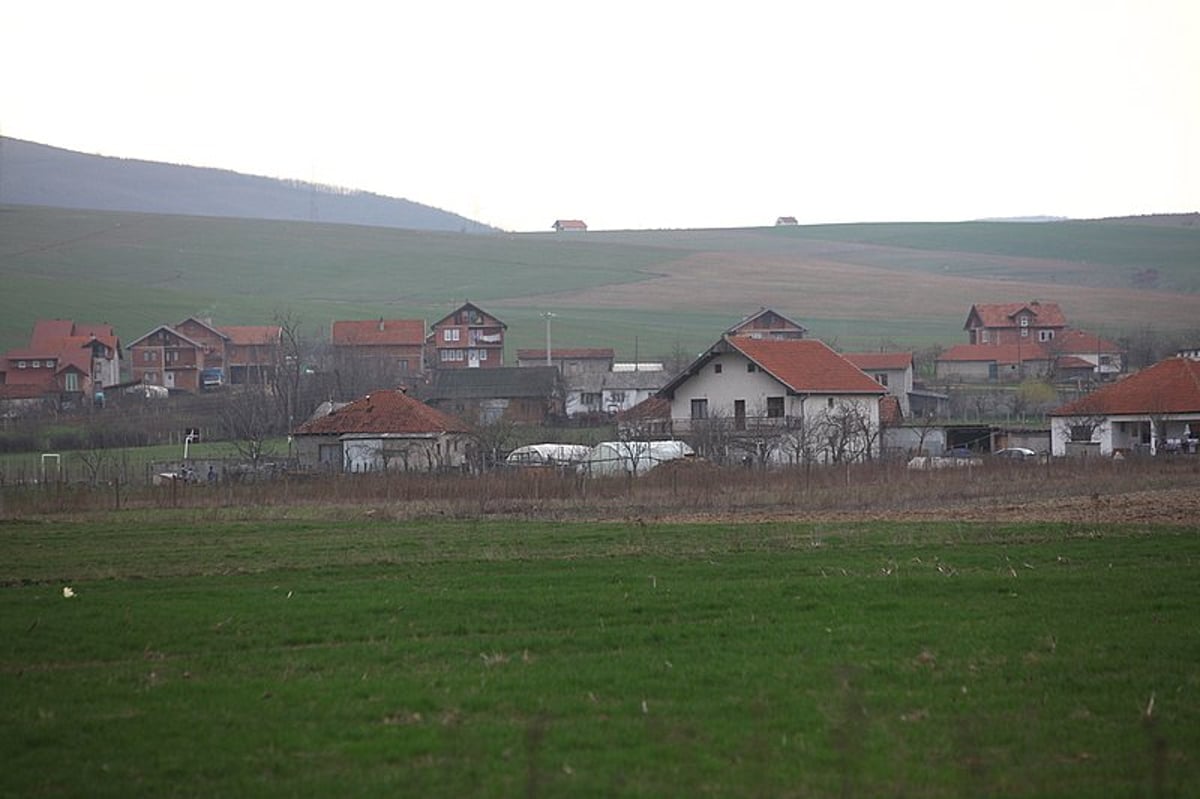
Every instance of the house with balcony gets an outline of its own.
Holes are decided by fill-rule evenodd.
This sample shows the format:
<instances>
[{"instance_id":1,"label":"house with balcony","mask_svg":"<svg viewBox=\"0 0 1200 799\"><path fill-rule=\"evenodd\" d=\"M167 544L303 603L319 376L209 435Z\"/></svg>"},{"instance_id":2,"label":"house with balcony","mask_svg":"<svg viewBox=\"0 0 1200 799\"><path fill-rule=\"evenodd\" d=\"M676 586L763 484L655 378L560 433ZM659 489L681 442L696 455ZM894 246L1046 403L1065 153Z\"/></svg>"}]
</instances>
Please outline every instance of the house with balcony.
<instances>
[{"instance_id":1,"label":"house with balcony","mask_svg":"<svg viewBox=\"0 0 1200 799\"><path fill-rule=\"evenodd\" d=\"M867 459L879 453L880 400L886 393L885 387L821 341L810 339L759 339L727 334L663 387L658 396L668 399L674 435L704 435L716 425L733 437L777 433L791 443L782 443L775 457L796 460L837 461Z\"/></svg>"},{"instance_id":2,"label":"house with balcony","mask_svg":"<svg viewBox=\"0 0 1200 799\"><path fill-rule=\"evenodd\" d=\"M504 366L504 340L507 324L468 301L450 313L434 322L426 339L426 351L430 367L435 370L474 368L498 368Z\"/></svg>"}]
</instances>

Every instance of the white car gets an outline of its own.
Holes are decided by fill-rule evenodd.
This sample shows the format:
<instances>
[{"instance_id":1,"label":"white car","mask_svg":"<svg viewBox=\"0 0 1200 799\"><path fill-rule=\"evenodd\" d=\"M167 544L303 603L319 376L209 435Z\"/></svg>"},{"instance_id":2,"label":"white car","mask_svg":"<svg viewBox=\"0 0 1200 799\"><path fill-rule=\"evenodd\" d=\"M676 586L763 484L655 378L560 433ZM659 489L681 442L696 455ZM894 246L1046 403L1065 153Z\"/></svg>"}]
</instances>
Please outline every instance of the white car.
<instances>
[{"instance_id":1,"label":"white car","mask_svg":"<svg viewBox=\"0 0 1200 799\"><path fill-rule=\"evenodd\" d=\"M993 457L1012 459L1010 460L1023 460L1036 458L1037 454L1034 450L1022 447L1011 447L994 451Z\"/></svg>"}]
</instances>

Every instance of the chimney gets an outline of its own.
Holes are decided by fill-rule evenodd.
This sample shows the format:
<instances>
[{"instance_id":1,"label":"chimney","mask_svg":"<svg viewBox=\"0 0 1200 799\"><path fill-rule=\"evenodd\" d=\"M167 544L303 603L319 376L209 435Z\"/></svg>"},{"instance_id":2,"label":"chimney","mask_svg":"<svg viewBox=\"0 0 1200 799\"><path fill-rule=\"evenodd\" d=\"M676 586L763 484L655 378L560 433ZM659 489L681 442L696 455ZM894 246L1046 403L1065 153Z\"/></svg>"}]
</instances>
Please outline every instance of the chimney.
<instances>
[{"instance_id":1,"label":"chimney","mask_svg":"<svg viewBox=\"0 0 1200 799\"><path fill-rule=\"evenodd\" d=\"M384 332L385 326L384 319L381 317L378 322L378 332Z\"/></svg>"}]
</instances>

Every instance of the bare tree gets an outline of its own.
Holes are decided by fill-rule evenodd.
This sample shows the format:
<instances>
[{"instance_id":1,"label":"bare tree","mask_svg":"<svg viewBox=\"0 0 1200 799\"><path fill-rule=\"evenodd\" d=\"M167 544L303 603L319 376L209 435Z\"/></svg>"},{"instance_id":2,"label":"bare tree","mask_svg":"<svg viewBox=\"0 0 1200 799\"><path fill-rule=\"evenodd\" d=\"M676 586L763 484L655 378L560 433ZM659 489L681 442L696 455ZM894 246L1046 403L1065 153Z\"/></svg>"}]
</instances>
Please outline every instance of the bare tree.
<instances>
[{"instance_id":1,"label":"bare tree","mask_svg":"<svg viewBox=\"0 0 1200 799\"><path fill-rule=\"evenodd\" d=\"M872 422L869 413L857 403L839 402L824 410L817 421L818 434L823 453L831 463L847 463L871 458L879 433L879 426Z\"/></svg>"},{"instance_id":2,"label":"bare tree","mask_svg":"<svg viewBox=\"0 0 1200 799\"><path fill-rule=\"evenodd\" d=\"M264 457L273 454L271 439L283 432L284 426L279 414L277 402L267 386L245 385L228 394L221 413L221 420L225 434L241 457L246 460L256 469Z\"/></svg>"},{"instance_id":3,"label":"bare tree","mask_svg":"<svg viewBox=\"0 0 1200 799\"><path fill-rule=\"evenodd\" d=\"M470 461L474 472L488 472L501 462L506 452L511 448L516 432L515 424L501 416L489 416L481 414L470 426L468 436L471 443Z\"/></svg>"}]
</instances>

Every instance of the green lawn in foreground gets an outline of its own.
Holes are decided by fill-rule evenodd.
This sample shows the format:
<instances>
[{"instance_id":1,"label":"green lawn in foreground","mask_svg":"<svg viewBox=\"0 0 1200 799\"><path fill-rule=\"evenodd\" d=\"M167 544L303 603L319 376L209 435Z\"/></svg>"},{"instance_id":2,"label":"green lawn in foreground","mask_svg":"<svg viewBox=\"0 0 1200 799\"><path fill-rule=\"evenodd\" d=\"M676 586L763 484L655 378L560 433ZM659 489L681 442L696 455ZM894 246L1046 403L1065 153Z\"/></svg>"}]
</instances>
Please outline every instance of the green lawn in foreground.
<instances>
[{"instance_id":1,"label":"green lawn in foreground","mask_svg":"<svg viewBox=\"0 0 1200 799\"><path fill-rule=\"evenodd\" d=\"M86 522L0 523L0 793L7 795L402 795L1185 796L1200 780L1200 647L1193 608L1200 539L1195 529L1051 526L765 524L631 525L590 523L221 521L202 513L184 516L123 514Z\"/></svg>"}]
</instances>

